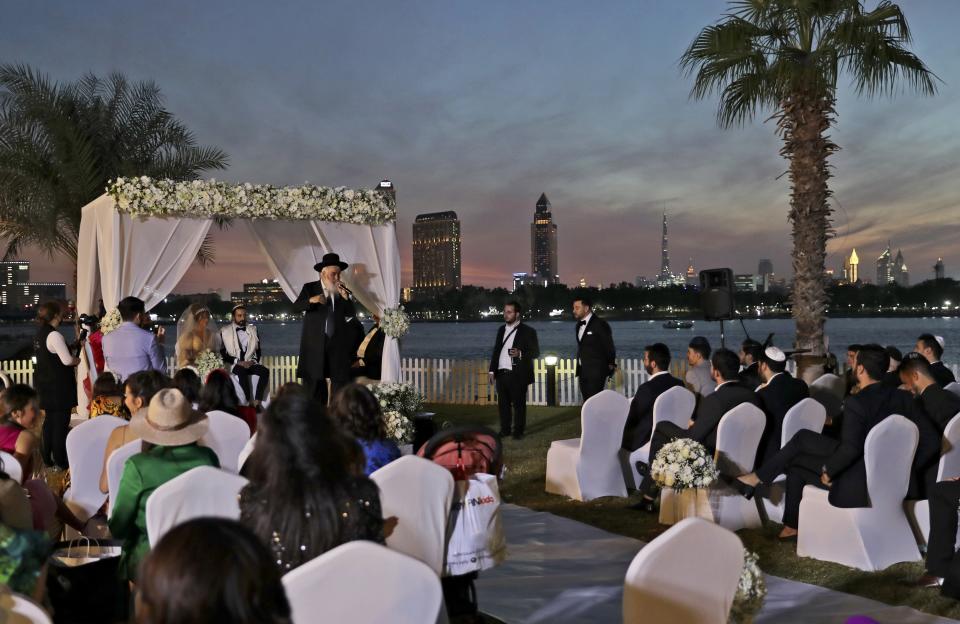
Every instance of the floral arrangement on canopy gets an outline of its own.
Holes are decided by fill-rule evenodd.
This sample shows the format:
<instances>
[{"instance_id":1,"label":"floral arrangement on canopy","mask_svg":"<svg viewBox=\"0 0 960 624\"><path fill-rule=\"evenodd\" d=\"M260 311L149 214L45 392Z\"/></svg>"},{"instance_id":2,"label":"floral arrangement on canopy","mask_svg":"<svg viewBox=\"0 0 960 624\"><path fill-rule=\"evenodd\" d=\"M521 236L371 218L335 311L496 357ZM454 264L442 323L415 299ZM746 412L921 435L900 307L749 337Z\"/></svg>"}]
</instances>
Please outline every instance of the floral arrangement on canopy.
<instances>
[{"instance_id":1,"label":"floral arrangement on canopy","mask_svg":"<svg viewBox=\"0 0 960 624\"><path fill-rule=\"evenodd\" d=\"M367 385L378 400L382 410L388 438L399 443L409 443L413 438L414 430L412 418L421 409L423 402L423 397L417 390L408 384L400 383L381 383Z\"/></svg>"},{"instance_id":2,"label":"floral arrangement on canopy","mask_svg":"<svg viewBox=\"0 0 960 624\"><path fill-rule=\"evenodd\" d=\"M651 465L651 475L655 482L662 487L668 487L678 491L691 488L705 488L709 486L720 476L713 459L705 447L698 442L685 438L681 438L664 445L658 452Z\"/></svg>"},{"instance_id":3,"label":"floral arrangement on canopy","mask_svg":"<svg viewBox=\"0 0 960 624\"><path fill-rule=\"evenodd\" d=\"M410 326L410 319L405 311L403 305L396 308L386 308L384 311L380 321L380 327L384 334L391 337L399 339L408 333Z\"/></svg>"},{"instance_id":4,"label":"floral arrangement on canopy","mask_svg":"<svg viewBox=\"0 0 960 624\"><path fill-rule=\"evenodd\" d=\"M114 308L105 315L100 321L99 325L102 335L106 335L116 329L122 324L123 320L117 308Z\"/></svg>"},{"instance_id":5,"label":"floral arrangement on canopy","mask_svg":"<svg viewBox=\"0 0 960 624\"><path fill-rule=\"evenodd\" d=\"M734 624L747 624L753 621L754 616L758 613L763 604L767 591L764 578L758 564L759 558L757 554L748 550L744 550L744 563L731 611L729 621Z\"/></svg>"},{"instance_id":6,"label":"floral arrangement on canopy","mask_svg":"<svg viewBox=\"0 0 960 624\"><path fill-rule=\"evenodd\" d=\"M354 190L341 187L332 188L306 184L295 187L278 187L270 185L232 184L210 180L176 181L143 176L111 180L106 190L120 211L136 217L153 217L176 216L187 218L234 218L280 220L315 220L368 225L379 225L397 220L395 204L389 195L376 190Z\"/></svg>"}]
</instances>

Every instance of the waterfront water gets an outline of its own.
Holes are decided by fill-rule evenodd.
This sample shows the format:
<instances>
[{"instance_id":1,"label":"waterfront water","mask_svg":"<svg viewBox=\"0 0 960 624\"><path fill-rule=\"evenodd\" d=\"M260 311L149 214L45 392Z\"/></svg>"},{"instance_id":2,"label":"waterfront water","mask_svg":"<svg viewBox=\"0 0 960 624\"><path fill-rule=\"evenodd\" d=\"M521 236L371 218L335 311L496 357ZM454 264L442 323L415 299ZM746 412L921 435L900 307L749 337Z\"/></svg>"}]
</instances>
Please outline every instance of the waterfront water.
<instances>
[{"instance_id":1,"label":"waterfront water","mask_svg":"<svg viewBox=\"0 0 960 624\"><path fill-rule=\"evenodd\" d=\"M852 318L830 319L826 327L832 351L841 358L848 344L874 342L898 347L905 352L912 350L918 335L928 332L943 336L947 346L944 361L950 364L960 363L960 317L948 318ZM465 323L414 323L401 344L401 356L468 359L489 358L498 325L492 322L469 322ZM675 330L663 329L661 321L613 321L611 325L618 354L623 357L640 357L644 345L654 342L665 342L676 358L685 353L687 344L693 335L704 335L715 348L720 342L720 323L696 321L693 329ZM572 321L537 321L530 323L538 332L542 352L568 358L575 353L574 325ZM264 355L297 354L299 346L300 325L296 323L263 323L259 328ZM769 333L774 333L773 344L788 348L793 341L794 323L789 319L753 319L744 321L744 326L751 337L763 341ZM725 326L727 347L738 347L745 334L739 322L726 322ZM0 326L0 336L7 335L28 337L33 331L31 324ZM174 345L174 326L167 326L167 345Z\"/></svg>"}]
</instances>

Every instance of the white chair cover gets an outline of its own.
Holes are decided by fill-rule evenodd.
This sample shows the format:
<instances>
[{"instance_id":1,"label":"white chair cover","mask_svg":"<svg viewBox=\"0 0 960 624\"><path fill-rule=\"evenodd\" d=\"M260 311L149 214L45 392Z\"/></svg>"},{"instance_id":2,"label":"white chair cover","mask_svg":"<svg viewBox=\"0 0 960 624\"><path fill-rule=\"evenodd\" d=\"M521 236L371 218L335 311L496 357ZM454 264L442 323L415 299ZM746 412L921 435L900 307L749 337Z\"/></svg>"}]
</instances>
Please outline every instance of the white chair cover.
<instances>
[{"instance_id":1,"label":"white chair cover","mask_svg":"<svg viewBox=\"0 0 960 624\"><path fill-rule=\"evenodd\" d=\"M179 524L198 517L219 517L239 520L240 514L238 497L241 489L249 482L245 478L210 466L201 466L192 469L163 484L154 491L147 500L146 509L147 532L150 545L154 546L167 531Z\"/></svg>"},{"instance_id":2,"label":"white chair cover","mask_svg":"<svg viewBox=\"0 0 960 624\"><path fill-rule=\"evenodd\" d=\"M811 557L869 571L881 570L895 563L920 560L920 554L903 508L903 501L908 489L911 467L919 436L917 426L901 415L891 415L872 428L865 441L864 456L870 508L836 508L829 503L827 491L811 486L804 487L799 513L798 555Z\"/></svg>"},{"instance_id":3,"label":"white chair cover","mask_svg":"<svg viewBox=\"0 0 960 624\"><path fill-rule=\"evenodd\" d=\"M10 388L13 384L12 380L6 372L0 371L0 384L2 384L3 389Z\"/></svg>"},{"instance_id":4,"label":"white chair cover","mask_svg":"<svg viewBox=\"0 0 960 624\"><path fill-rule=\"evenodd\" d=\"M64 495L64 500L68 506L81 520L85 520L97 513L107 496L100 491L99 484L103 466L103 461L108 439L114 429L127 423L124 419L109 415L104 415L84 422L70 430L66 439L66 449L71 478L71 486Z\"/></svg>"},{"instance_id":5,"label":"white chair cover","mask_svg":"<svg viewBox=\"0 0 960 624\"><path fill-rule=\"evenodd\" d=\"M296 568L283 577L283 582L292 610L293 624L311 624L319 622L349 622L353 624L431 624L437 621L440 611L442 595L439 577L425 564L413 558L368 541L354 541L342 545Z\"/></svg>"},{"instance_id":6,"label":"white chair cover","mask_svg":"<svg viewBox=\"0 0 960 624\"><path fill-rule=\"evenodd\" d=\"M239 455L237 460L238 472L241 471L245 463L254 450L257 438L257 433L254 433L244 446Z\"/></svg>"},{"instance_id":7,"label":"white chair cover","mask_svg":"<svg viewBox=\"0 0 960 624\"><path fill-rule=\"evenodd\" d=\"M207 413L209 421L209 428L207 433L200 442L201 445L209 447L217 454L222 469L236 474L239 469L238 463L240 454L248 442L251 436L249 427L243 419L223 411L215 410Z\"/></svg>"},{"instance_id":8,"label":"white chair cover","mask_svg":"<svg viewBox=\"0 0 960 624\"><path fill-rule=\"evenodd\" d=\"M107 468L108 488L107 514L108 518L112 513L113 504L117 496L126 461L128 459L134 455L140 453L142 449L142 440L139 438L126 443L112 452L107 461L106 468Z\"/></svg>"},{"instance_id":9,"label":"white chair cover","mask_svg":"<svg viewBox=\"0 0 960 624\"><path fill-rule=\"evenodd\" d=\"M0 591L0 622L7 624L51 624L52 620L45 610L28 597L6 591Z\"/></svg>"},{"instance_id":10,"label":"white chair cover","mask_svg":"<svg viewBox=\"0 0 960 624\"><path fill-rule=\"evenodd\" d=\"M960 395L960 382L954 382L949 383L945 387L945 389L957 395Z\"/></svg>"},{"instance_id":11,"label":"white chair cover","mask_svg":"<svg viewBox=\"0 0 960 624\"><path fill-rule=\"evenodd\" d=\"M581 411L581 422L582 438L553 441L548 451L546 471L546 492L565 495L575 499L585 501L604 496L616 496L625 497L627 493L619 459L623 431L629 408L629 401L624 395L612 390L604 390L588 399L583 405Z\"/></svg>"},{"instance_id":12,"label":"white chair cover","mask_svg":"<svg viewBox=\"0 0 960 624\"><path fill-rule=\"evenodd\" d=\"M384 519L395 515L398 519L398 525L386 542L388 547L422 561L440 576L444 564L446 541L446 527L454 492L454 480L449 471L434 463L418 456L408 455L395 460L371 474L370 478L379 486L382 512Z\"/></svg>"},{"instance_id":13,"label":"white chair cover","mask_svg":"<svg viewBox=\"0 0 960 624\"><path fill-rule=\"evenodd\" d=\"M842 410L842 404L846 391L844 380L836 375L828 373L821 376L812 382L809 387L810 397L819 402L824 406L828 417L835 418L841 414Z\"/></svg>"},{"instance_id":14,"label":"white chair cover","mask_svg":"<svg viewBox=\"0 0 960 624\"><path fill-rule=\"evenodd\" d=\"M766 423L766 418L760 407L747 403L742 403L727 412L721 419L717 429L717 442L715 456L716 463L725 474L741 474L749 472L753 469L758 446ZM760 527L762 523L756 504L753 500L747 500L738 493L721 481L716 481L709 489L710 506L716 523L730 530L737 530L747 527L753 528Z\"/></svg>"},{"instance_id":15,"label":"white chair cover","mask_svg":"<svg viewBox=\"0 0 960 624\"><path fill-rule=\"evenodd\" d=\"M941 455L938 467L937 482L960 477L960 412L948 422L944 430L942 441ZM929 501L925 500L905 501L905 511L913 529L919 545L925 547L929 537Z\"/></svg>"},{"instance_id":16,"label":"white chair cover","mask_svg":"<svg viewBox=\"0 0 960 624\"><path fill-rule=\"evenodd\" d=\"M743 547L739 538L730 531L699 518L687 518L674 525L641 549L631 563L625 577L623 600L623 623L628 624L663 622L691 624L726 624L738 585L744 558Z\"/></svg>"},{"instance_id":17,"label":"white chair cover","mask_svg":"<svg viewBox=\"0 0 960 624\"><path fill-rule=\"evenodd\" d=\"M799 430L807 429L818 433L822 432L826 417L826 410L820 402L810 398L805 398L789 409L784 418L781 429L781 448L787 444ZM782 474L769 489L769 496L762 499L763 504L769 519L775 522L781 522L785 507L785 492L782 481L786 477Z\"/></svg>"},{"instance_id":18,"label":"white chair cover","mask_svg":"<svg viewBox=\"0 0 960 624\"><path fill-rule=\"evenodd\" d=\"M628 487L639 488L642 482L642 477L637 470L636 465L638 461L649 465L650 460L649 455L653 434L658 423L664 421L671 422L685 429L696 407L696 396L683 386L676 386L666 390L658 396L654 403L653 410L653 425L651 431L651 439L642 447L628 454L625 450L621 452L621 461L626 456L626 464L623 468Z\"/></svg>"},{"instance_id":19,"label":"white chair cover","mask_svg":"<svg viewBox=\"0 0 960 624\"><path fill-rule=\"evenodd\" d=\"M10 478L22 484L23 482L23 469L18 459L14 455L0 450L0 460L2 460L2 469Z\"/></svg>"}]
</instances>

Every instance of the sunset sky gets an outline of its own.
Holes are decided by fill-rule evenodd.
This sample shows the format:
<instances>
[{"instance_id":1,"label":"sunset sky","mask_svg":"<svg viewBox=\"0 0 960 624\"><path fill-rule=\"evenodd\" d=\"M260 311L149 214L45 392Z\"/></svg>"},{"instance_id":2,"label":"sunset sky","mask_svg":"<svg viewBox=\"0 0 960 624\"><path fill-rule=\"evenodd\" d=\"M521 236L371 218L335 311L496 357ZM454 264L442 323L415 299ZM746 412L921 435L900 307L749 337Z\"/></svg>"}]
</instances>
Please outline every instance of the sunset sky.
<instances>
[{"instance_id":1,"label":"sunset sky","mask_svg":"<svg viewBox=\"0 0 960 624\"><path fill-rule=\"evenodd\" d=\"M720 0L630 0L600 3L522 0L480 2L329 0L274 3L228 2L10 2L0 23L0 63L25 63L62 81L114 71L159 83L169 109L192 129L201 143L219 146L230 155L230 169L210 175L230 181L367 187L386 177L396 184L404 278L409 281L411 223L417 213L455 209L463 223L463 283L507 287L512 272L530 270L529 225L540 192L548 194L559 229L561 281L613 282L654 275L659 267L660 211L669 215L674 268L728 266L739 272L756 272L758 258L771 257L777 274L789 274L788 187L773 125L760 119L742 129L720 130L715 123L716 101L694 102L687 98L692 81L680 74L676 61L700 28L720 18L727 4ZM855 245L861 258L861 276L874 277L872 263L889 240L904 253L914 283L932 277L932 264L942 255L949 275L959 277L960 121L957 75L960 64L960 3L955 0L901 0L915 37L914 49L943 81L936 98L906 95L867 101L842 88L833 140L843 148L833 159L837 233L827 265L834 269ZM216 266L191 269L177 291L232 290L268 275L253 243L239 230L217 233ZM67 261L34 265L35 280L69 280Z\"/></svg>"}]
</instances>

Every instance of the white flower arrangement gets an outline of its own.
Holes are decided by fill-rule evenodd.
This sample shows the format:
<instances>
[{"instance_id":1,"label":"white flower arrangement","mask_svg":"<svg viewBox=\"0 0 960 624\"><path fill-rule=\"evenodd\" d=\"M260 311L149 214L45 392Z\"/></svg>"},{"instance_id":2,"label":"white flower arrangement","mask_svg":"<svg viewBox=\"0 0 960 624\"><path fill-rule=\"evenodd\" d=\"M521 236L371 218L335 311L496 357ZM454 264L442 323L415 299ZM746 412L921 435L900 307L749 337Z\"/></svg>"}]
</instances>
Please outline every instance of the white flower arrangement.
<instances>
[{"instance_id":1,"label":"white flower arrangement","mask_svg":"<svg viewBox=\"0 0 960 624\"><path fill-rule=\"evenodd\" d=\"M116 329L122 324L123 320L117 308L115 308L110 311L101 319L99 324L100 330L103 335L106 335Z\"/></svg>"},{"instance_id":2,"label":"white flower arrangement","mask_svg":"<svg viewBox=\"0 0 960 624\"><path fill-rule=\"evenodd\" d=\"M202 382L206 380L206 378L212 371L224 368L224 363L219 353L207 349L198 354L194 364L196 371Z\"/></svg>"},{"instance_id":3,"label":"white flower arrangement","mask_svg":"<svg viewBox=\"0 0 960 624\"><path fill-rule=\"evenodd\" d=\"M384 334L391 337L399 339L408 333L410 326L410 319L405 311L403 305L396 308L386 308L384 311L380 321L380 327Z\"/></svg>"},{"instance_id":4,"label":"white flower arrangement","mask_svg":"<svg viewBox=\"0 0 960 624\"><path fill-rule=\"evenodd\" d=\"M748 550L744 550L744 563L736 593L734 599L729 621L738 624L745 624L752 621L753 617L762 606L767 590L763 576L758 564L759 558L757 554Z\"/></svg>"},{"instance_id":5,"label":"white flower arrangement","mask_svg":"<svg viewBox=\"0 0 960 624\"><path fill-rule=\"evenodd\" d=\"M657 454L651 466L651 476L658 485L679 491L690 488L706 488L718 478L719 474L713 459L705 447L698 442L685 438L680 438L663 446Z\"/></svg>"},{"instance_id":6,"label":"white flower arrangement","mask_svg":"<svg viewBox=\"0 0 960 624\"><path fill-rule=\"evenodd\" d=\"M395 205L390 196L375 190L353 190L342 187L333 188L310 185L295 187L277 187L269 185L229 184L213 180L175 181L167 179L156 180L144 176L112 180L106 190L112 196L121 212L140 217L234 218L280 220L315 220L370 225L379 225L397 220Z\"/></svg>"},{"instance_id":7,"label":"white flower arrangement","mask_svg":"<svg viewBox=\"0 0 960 624\"><path fill-rule=\"evenodd\" d=\"M411 419L397 411L394 410L384 411L383 415L387 438L401 444L409 443L413 440L414 432L414 425Z\"/></svg>"},{"instance_id":8,"label":"white flower arrangement","mask_svg":"<svg viewBox=\"0 0 960 624\"><path fill-rule=\"evenodd\" d=\"M421 408L423 403L423 397L415 388L408 384L392 382L386 383L370 384L368 387L380 403L381 409L384 414L391 411L395 411L408 418L412 418Z\"/></svg>"}]
</instances>

